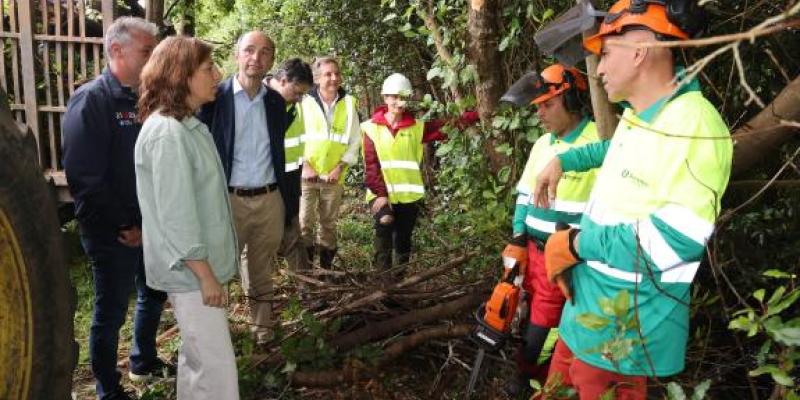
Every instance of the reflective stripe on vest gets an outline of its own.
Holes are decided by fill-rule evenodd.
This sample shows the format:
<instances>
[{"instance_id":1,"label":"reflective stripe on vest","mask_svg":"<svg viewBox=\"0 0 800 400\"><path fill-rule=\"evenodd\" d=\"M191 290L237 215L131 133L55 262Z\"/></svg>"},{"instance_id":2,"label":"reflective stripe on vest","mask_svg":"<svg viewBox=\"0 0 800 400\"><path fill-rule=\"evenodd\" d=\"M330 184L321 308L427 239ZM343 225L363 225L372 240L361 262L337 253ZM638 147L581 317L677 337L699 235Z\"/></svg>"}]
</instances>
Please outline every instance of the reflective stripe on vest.
<instances>
[{"instance_id":1,"label":"reflective stripe on vest","mask_svg":"<svg viewBox=\"0 0 800 400\"><path fill-rule=\"evenodd\" d=\"M424 122L417 120L413 126L401 128L394 137L386 126L375 124L369 120L361 124L362 131L372 140L380 163L382 175L387 188L390 203L410 203L422 199L424 195L424 186L420 167L423 155L423 149L422 140L424 132ZM376 196L368 190L367 195L367 202Z\"/></svg>"},{"instance_id":2,"label":"reflective stripe on vest","mask_svg":"<svg viewBox=\"0 0 800 400\"><path fill-rule=\"evenodd\" d=\"M320 176L326 175L332 171L340 162L347 149L350 137L349 129L356 117L356 101L352 96L346 95L334 105L332 122L329 126L323 107L311 96L306 94L301 102L303 119L305 127L305 134L301 137L304 144L303 161L309 163ZM347 171L342 171L341 180L345 177Z\"/></svg>"},{"instance_id":3,"label":"reflective stripe on vest","mask_svg":"<svg viewBox=\"0 0 800 400\"><path fill-rule=\"evenodd\" d=\"M303 153L304 148L302 138L304 126L301 107L296 104L291 104L287 106L287 113L295 113L294 118L286 131L284 144L285 150L285 171L289 172L297 170L302 165Z\"/></svg>"},{"instance_id":4,"label":"reflective stripe on vest","mask_svg":"<svg viewBox=\"0 0 800 400\"><path fill-rule=\"evenodd\" d=\"M578 147L599 140L594 122L586 119L573 131L578 133L572 143L556 138L551 134L544 135L538 139L532 148L522 176L517 186L519 194L517 204L528 204L528 213L525 219L528 233L545 241L549 235L555 231L556 222L565 222L574 227L586 207L598 171L594 170L579 173L575 172L566 172L558 185L556 193L556 198L551 209L544 211L533 206L532 192L536 184L536 177L541 171L556 155L574 147Z\"/></svg>"}]
</instances>

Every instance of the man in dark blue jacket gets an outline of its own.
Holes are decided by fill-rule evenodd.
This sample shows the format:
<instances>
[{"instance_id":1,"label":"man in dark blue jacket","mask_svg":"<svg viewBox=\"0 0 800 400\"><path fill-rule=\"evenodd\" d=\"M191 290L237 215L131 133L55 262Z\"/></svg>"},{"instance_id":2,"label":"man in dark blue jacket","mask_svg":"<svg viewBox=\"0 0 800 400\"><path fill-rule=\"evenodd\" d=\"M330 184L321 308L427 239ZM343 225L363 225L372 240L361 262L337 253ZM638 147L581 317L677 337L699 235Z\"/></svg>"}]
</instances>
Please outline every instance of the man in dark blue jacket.
<instances>
[{"instance_id":1,"label":"man in dark blue jacket","mask_svg":"<svg viewBox=\"0 0 800 400\"><path fill-rule=\"evenodd\" d=\"M207 124L214 138L228 181L231 205L240 251L247 249L247 263L241 267L242 286L249 300L252 329L259 344L265 344L272 339L274 322L272 316L271 299L273 295L272 275L277 261L277 254L285 228L299 210L299 191L296 184L285 172L284 134L287 128L288 120L285 101L279 93L263 85L262 81L274 62L275 43L261 31L245 33L237 42L235 53L238 69L236 74L220 84L215 101L204 106L200 113L200 119Z\"/></svg>"},{"instance_id":2,"label":"man in dark blue jacket","mask_svg":"<svg viewBox=\"0 0 800 400\"><path fill-rule=\"evenodd\" d=\"M70 191L74 199L82 244L92 266L95 296L94 310L89 342L89 350L98 396L102 399L129 399L120 386L120 373L116 370L119 330L125 320L131 293L135 285L137 293L133 338L130 354L129 375L133 380L143 380L162 370L164 364L157 356L155 339L166 294L146 287L141 241L141 217L137 200L133 157L134 147L141 125L137 122L136 109L139 75L156 44L156 25L137 18L124 17L115 21L107 31L104 45L109 65L100 76L78 89L69 100L63 122L63 162Z\"/></svg>"}]
</instances>

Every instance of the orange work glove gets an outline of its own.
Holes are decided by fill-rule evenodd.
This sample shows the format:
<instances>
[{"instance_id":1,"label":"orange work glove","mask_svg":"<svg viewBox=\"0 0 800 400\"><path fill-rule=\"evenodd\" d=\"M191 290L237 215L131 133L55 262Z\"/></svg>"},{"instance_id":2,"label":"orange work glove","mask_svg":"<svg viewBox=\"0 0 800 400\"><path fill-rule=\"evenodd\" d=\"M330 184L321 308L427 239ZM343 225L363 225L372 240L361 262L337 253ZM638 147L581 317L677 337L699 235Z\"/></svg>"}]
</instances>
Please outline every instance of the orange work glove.
<instances>
[{"instance_id":1,"label":"orange work glove","mask_svg":"<svg viewBox=\"0 0 800 400\"><path fill-rule=\"evenodd\" d=\"M503 279L506 280L506 279L515 266L518 266L517 273L517 277L524 277L525 269L527 267L528 259L528 254L526 246L526 238L524 234L513 237L501 254L504 267Z\"/></svg>"},{"instance_id":2,"label":"orange work glove","mask_svg":"<svg viewBox=\"0 0 800 400\"><path fill-rule=\"evenodd\" d=\"M514 237L506 246L501 254L504 261L504 265L506 264L505 259L514 260L521 265L527 265L528 257L526 245L526 240L524 235L519 235L521 236ZM514 266L506 265L507 269Z\"/></svg>"},{"instance_id":3,"label":"orange work glove","mask_svg":"<svg viewBox=\"0 0 800 400\"><path fill-rule=\"evenodd\" d=\"M580 231L579 229L569 229L555 232L549 238L545 246L545 267L547 275L549 281L557 284L564 294L567 299L572 300L571 285L567 278L568 270L580 261L580 259L574 247L574 242L575 238Z\"/></svg>"}]
</instances>

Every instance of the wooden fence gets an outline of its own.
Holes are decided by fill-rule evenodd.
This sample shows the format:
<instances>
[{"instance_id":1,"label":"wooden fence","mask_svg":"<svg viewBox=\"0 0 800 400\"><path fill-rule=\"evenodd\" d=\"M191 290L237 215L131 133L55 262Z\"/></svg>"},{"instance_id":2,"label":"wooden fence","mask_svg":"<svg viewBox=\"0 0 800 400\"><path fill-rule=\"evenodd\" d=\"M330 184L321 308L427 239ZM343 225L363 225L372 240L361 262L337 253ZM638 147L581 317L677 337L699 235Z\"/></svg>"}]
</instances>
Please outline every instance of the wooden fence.
<instances>
[{"instance_id":1,"label":"wooden fence","mask_svg":"<svg viewBox=\"0 0 800 400\"><path fill-rule=\"evenodd\" d=\"M35 136L39 154L39 161L46 176L59 187L59 198L67 200L66 181L61 164L61 117L66 108L66 102L78 83L100 74L104 65L103 42L102 34L113 21L113 0L97 0L93 1L77 0L0 0L0 44L3 53L0 59L0 84L8 96L11 109L18 122L26 124Z\"/></svg>"}]
</instances>

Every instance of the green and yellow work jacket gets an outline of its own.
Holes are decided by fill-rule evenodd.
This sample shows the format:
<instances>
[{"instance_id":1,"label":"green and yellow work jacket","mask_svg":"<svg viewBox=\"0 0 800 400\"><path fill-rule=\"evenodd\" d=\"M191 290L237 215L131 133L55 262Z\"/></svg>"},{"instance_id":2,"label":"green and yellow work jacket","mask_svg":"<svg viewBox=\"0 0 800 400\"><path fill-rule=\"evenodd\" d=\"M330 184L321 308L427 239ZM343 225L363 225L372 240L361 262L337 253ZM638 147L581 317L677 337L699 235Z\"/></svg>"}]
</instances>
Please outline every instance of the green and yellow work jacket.
<instances>
[{"instance_id":1,"label":"green and yellow work jacket","mask_svg":"<svg viewBox=\"0 0 800 400\"><path fill-rule=\"evenodd\" d=\"M303 152L304 150L303 135L305 129L302 114L302 108L295 104L287 104L287 113L289 117L289 125L285 133L284 148L285 146L285 172L291 172L299 169L303 161Z\"/></svg>"},{"instance_id":2,"label":"green and yellow work jacket","mask_svg":"<svg viewBox=\"0 0 800 400\"><path fill-rule=\"evenodd\" d=\"M571 270L575 304L567 303L563 311L560 328L561 337L578 359L596 367L628 375L669 376L683 370L689 327L690 285L700 265L706 243L712 234L731 169L732 143L728 129L717 110L703 96L696 81L692 81L673 96L662 99L638 114L629 108L625 110L612 139L572 149L559 155L564 171L584 171L601 166L580 226L577 251L582 261ZM633 322L621 329L616 322L621 318ZM612 306L614 298L622 301L627 307ZM587 319L590 314L599 318Z\"/></svg>"},{"instance_id":3,"label":"green and yellow work jacket","mask_svg":"<svg viewBox=\"0 0 800 400\"><path fill-rule=\"evenodd\" d=\"M544 135L537 140L532 148L521 178L517 186L517 200L513 220L513 235L524 233L543 242L555 231L556 223L561 222L577 227L580 220L596 178L596 169L591 169L585 172L566 172L559 183L553 208L545 209L534 206L532 194L535 187L537 176L542 170L556 155L575 147L599 141L595 123L586 117L568 134L560 138L552 133Z\"/></svg>"}]
</instances>

